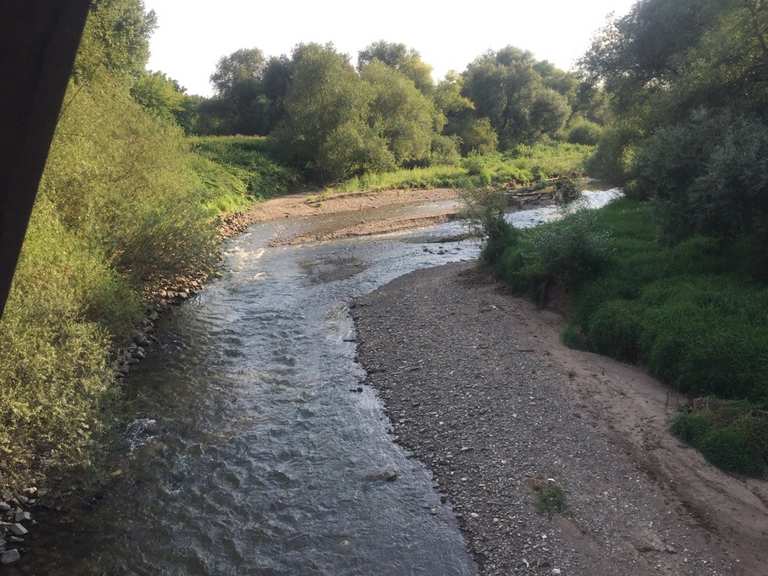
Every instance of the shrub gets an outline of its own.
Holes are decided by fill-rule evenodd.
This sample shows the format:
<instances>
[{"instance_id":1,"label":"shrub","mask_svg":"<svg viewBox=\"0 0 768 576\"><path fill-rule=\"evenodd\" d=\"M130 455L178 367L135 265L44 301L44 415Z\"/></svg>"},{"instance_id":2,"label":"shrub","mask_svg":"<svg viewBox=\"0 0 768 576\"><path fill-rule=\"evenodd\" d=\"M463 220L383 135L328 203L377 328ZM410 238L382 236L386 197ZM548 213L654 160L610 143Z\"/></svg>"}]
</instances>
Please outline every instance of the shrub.
<instances>
[{"instance_id":1,"label":"shrub","mask_svg":"<svg viewBox=\"0 0 768 576\"><path fill-rule=\"evenodd\" d=\"M605 128L602 133L596 149L586 164L587 173L612 185L622 186L630 179L635 151L634 144L641 138L638 130L627 125L618 125Z\"/></svg>"},{"instance_id":2,"label":"shrub","mask_svg":"<svg viewBox=\"0 0 768 576\"><path fill-rule=\"evenodd\" d=\"M596 275L607 265L611 251L609 235L597 228L594 214L588 210L580 210L559 221L534 229L531 234L531 268L538 271L547 278L554 280L567 288L575 288L583 281Z\"/></svg>"},{"instance_id":3,"label":"shrub","mask_svg":"<svg viewBox=\"0 0 768 576\"><path fill-rule=\"evenodd\" d=\"M632 302L624 300L614 300L605 303L599 307L589 320L587 335L590 346L594 351L626 361L636 361L639 356L639 346L641 326L638 320L638 312Z\"/></svg>"},{"instance_id":4,"label":"shrub","mask_svg":"<svg viewBox=\"0 0 768 576\"><path fill-rule=\"evenodd\" d=\"M3 389L0 402L0 484L7 487L30 481L53 468L83 463L88 460L93 436L100 427L100 406L109 394L112 374L107 362L110 334L105 327L118 331L132 325L142 311L137 294L112 270L101 256L59 222L51 205L44 198L39 200L34 211L5 312L0 323L0 379Z\"/></svg>"},{"instance_id":5,"label":"shrub","mask_svg":"<svg viewBox=\"0 0 768 576\"><path fill-rule=\"evenodd\" d=\"M458 145L455 138L443 135L434 134L432 138L430 164L455 164L459 162L461 158Z\"/></svg>"},{"instance_id":6,"label":"shrub","mask_svg":"<svg viewBox=\"0 0 768 576\"><path fill-rule=\"evenodd\" d=\"M568 125L566 138L569 143L587 145L596 145L599 143L603 130L599 124L580 118Z\"/></svg>"},{"instance_id":7,"label":"shrub","mask_svg":"<svg viewBox=\"0 0 768 576\"><path fill-rule=\"evenodd\" d=\"M129 272L137 280L209 264L213 258L215 235L209 212L204 207L207 191L201 188L189 168L189 153L181 130L152 116L132 99L122 84L107 77L98 76L90 86L71 87L67 95L67 103L58 125L40 188L40 194L52 202L62 223L108 257L119 269Z\"/></svg>"}]
</instances>

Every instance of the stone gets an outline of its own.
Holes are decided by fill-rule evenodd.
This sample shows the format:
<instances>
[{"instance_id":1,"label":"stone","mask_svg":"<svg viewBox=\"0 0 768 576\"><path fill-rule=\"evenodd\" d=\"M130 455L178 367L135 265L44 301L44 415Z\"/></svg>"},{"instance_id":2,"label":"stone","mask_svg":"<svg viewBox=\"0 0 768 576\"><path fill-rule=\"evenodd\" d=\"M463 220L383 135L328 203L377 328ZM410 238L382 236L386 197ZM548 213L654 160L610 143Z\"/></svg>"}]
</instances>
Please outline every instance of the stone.
<instances>
[{"instance_id":1,"label":"stone","mask_svg":"<svg viewBox=\"0 0 768 576\"><path fill-rule=\"evenodd\" d=\"M0 502L0 513L5 513L10 511L11 510L11 506L7 503L3 502Z\"/></svg>"},{"instance_id":2,"label":"stone","mask_svg":"<svg viewBox=\"0 0 768 576\"><path fill-rule=\"evenodd\" d=\"M0 555L0 563L6 565L11 564L17 562L20 558L20 554L17 549L12 549L3 552Z\"/></svg>"},{"instance_id":3,"label":"stone","mask_svg":"<svg viewBox=\"0 0 768 576\"><path fill-rule=\"evenodd\" d=\"M28 497L33 498L37 496L38 492L38 488L33 486L23 489L23 494Z\"/></svg>"},{"instance_id":4,"label":"stone","mask_svg":"<svg viewBox=\"0 0 768 576\"><path fill-rule=\"evenodd\" d=\"M30 521L31 519L31 514L28 512L20 510L16 510L14 517L15 522Z\"/></svg>"},{"instance_id":5,"label":"stone","mask_svg":"<svg viewBox=\"0 0 768 576\"><path fill-rule=\"evenodd\" d=\"M13 535L18 536L24 536L28 534L28 530L20 523L14 523L9 526L9 530Z\"/></svg>"}]
</instances>

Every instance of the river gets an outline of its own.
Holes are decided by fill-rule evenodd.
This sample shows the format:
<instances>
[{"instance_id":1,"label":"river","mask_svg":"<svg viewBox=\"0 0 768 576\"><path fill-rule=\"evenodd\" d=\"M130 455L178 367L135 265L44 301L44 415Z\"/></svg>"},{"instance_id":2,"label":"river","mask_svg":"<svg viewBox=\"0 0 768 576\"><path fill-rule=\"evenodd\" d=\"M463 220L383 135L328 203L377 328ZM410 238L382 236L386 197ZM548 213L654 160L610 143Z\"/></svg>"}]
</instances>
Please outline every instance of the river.
<instances>
[{"instance_id":1,"label":"river","mask_svg":"<svg viewBox=\"0 0 768 576\"><path fill-rule=\"evenodd\" d=\"M478 241L435 242L463 231L463 223L455 222L411 232L298 246L269 247L274 236L303 232L322 223L314 219L289 220L260 224L225 245L224 276L161 320L158 331L159 345L131 375L126 386L135 418L120 446L115 483L102 500L45 540L45 548L34 551L18 570L21 574L79 575L395 575L471 575L477 573L451 509L441 499L428 470L394 442L377 395L364 385L365 373L357 363L354 327L347 308L352 299L413 270L478 257ZM508 218L518 227L532 226L559 216L556 208L550 207L511 213ZM586 193L589 205L600 206L617 195L616 191Z\"/></svg>"}]
</instances>

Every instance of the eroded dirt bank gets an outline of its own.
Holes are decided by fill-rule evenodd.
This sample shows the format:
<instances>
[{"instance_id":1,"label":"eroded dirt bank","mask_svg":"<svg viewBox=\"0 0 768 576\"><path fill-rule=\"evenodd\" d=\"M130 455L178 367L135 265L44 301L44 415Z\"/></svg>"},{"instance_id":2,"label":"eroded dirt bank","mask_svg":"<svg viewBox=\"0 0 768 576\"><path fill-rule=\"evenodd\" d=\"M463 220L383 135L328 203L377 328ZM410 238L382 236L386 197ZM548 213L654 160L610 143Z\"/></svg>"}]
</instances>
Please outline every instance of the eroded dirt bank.
<instances>
[{"instance_id":1,"label":"eroded dirt bank","mask_svg":"<svg viewBox=\"0 0 768 576\"><path fill-rule=\"evenodd\" d=\"M666 428L679 400L640 370L595 355L569 350L559 342L562 318L509 295L503 288L470 265L460 264L419 271L400 278L356 302L353 311L360 341L359 354L370 382L382 395L399 441L429 465L456 510L469 545L485 574L638 575L765 575L768 564L768 484L756 480L744 481L719 472L669 434ZM551 483L565 488L567 512L550 516L536 512L536 490Z\"/></svg>"}]
</instances>

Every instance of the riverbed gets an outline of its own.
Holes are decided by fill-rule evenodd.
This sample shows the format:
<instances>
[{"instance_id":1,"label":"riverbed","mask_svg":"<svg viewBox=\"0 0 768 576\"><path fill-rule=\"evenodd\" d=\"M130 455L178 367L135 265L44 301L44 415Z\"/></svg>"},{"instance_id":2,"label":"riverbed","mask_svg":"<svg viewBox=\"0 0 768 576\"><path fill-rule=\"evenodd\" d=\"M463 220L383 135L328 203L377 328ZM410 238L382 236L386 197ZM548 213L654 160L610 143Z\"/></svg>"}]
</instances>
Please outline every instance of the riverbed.
<instances>
[{"instance_id":1,"label":"riverbed","mask_svg":"<svg viewBox=\"0 0 768 576\"><path fill-rule=\"evenodd\" d=\"M477 258L479 247L477 240L440 241L460 237L466 226L459 221L397 234L297 245L275 245L275 238L295 237L322 228L333 215L262 222L225 245L224 276L160 321L157 347L131 375L125 385L135 417L117 450L111 488L91 509L74 515L72 523L45 536L16 571L23 574L294 575L298 574L469 575L477 573L452 510L426 467L396 443L376 392L364 385L365 373L357 361L355 333L348 306L352 300L414 270ZM518 227L532 226L559 216L557 208L549 207L512 213L508 218ZM610 191L586 194L591 206L604 204L619 193ZM430 207L415 206L416 215Z\"/></svg>"}]
</instances>

